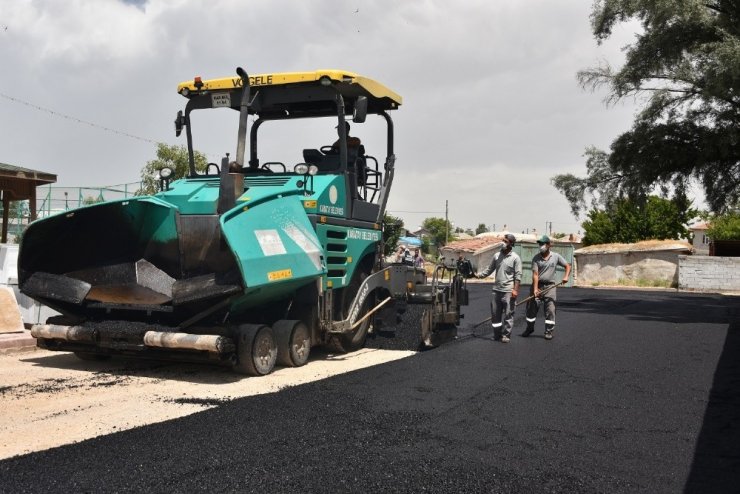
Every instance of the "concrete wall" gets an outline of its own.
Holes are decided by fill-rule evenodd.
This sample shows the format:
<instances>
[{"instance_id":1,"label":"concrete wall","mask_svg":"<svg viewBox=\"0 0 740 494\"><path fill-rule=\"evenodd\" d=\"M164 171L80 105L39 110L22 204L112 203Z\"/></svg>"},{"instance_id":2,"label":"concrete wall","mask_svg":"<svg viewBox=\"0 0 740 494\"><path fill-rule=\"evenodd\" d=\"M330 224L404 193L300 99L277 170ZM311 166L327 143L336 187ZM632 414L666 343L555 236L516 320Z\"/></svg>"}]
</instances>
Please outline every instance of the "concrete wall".
<instances>
[{"instance_id":1,"label":"concrete wall","mask_svg":"<svg viewBox=\"0 0 740 494\"><path fill-rule=\"evenodd\" d=\"M45 305L42 305L30 298L20 292L18 287L17 270L18 245L14 244L0 244L0 286L6 286L13 290L24 324L30 324L45 323L47 318L59 314Z\"/></svg>"},{"instance_id":2,"label":"concrete wall","mask_svg":"<svg viewBox=\"0 0 740 494\"><path fill-rule=\"evenodd\" d=\"M642 252L575 254L576 262L576 279L578 285L585 286L596 284L616 284L621 281L653 280L668 281L674 286L678 284L678 254L674 251L646 251Z\"/></svg>"},{"instance_id":3,"label":"concrete wall","mask_svg":"<svg viewBox=\"0 0 740 494\"><path fill-rule=\"evenodd\" d=\"M679 289L686 290L708 291L717 290L740 291L740 257L715 257L679 255L678 259L679 265L679 276L678 285Z\"/></svg>"}]
</instances>

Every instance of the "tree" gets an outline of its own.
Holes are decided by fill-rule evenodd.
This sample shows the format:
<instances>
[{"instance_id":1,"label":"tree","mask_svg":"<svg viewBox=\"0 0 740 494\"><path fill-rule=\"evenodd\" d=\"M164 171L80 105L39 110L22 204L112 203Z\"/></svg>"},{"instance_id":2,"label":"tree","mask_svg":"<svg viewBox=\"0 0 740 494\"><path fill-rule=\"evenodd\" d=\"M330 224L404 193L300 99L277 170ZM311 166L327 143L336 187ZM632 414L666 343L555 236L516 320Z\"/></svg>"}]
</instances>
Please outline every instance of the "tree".
<instances>
[{"instance_id":1,"label":"tree","mask_svg":"<svg viewBox=\"0 0 740 494\"><path fill-rule=\"evenodd\" d=\"M709 219L710 224L707 230L707 236L713 240L740 240L740 212L734 211L721 215L715 216Z\"/></svg>"},{"instance_id":2,"label":"tree","mask_svg":"<svg viewBox=\"0 0 740 494\"><path fill-rule=\"evenodd\" d=\"M445 245L448 240L455 240L452 231L451 224L443 218L430 217L425 219L422 224L422 227L430 233L432 243L438 247Z\"/></svg>"},{"instance_id":3,"label":"tree","mask_svg":"<svg viewBox=\"0 0 740 494\"><path fill-rule=\"evenodd\" d=\"M592 29L598 43L609 38L615 25L633 19L641 20L642 32L625 50L626 62L618 71L606 64L579 72L578 79L583 88L608 87L607 103L613 103L625 98L645 97L646 104L636 118L631 129L614 140L608 153L592 147L586 150L587 177L581 178L570 174L556 175L551 182L569 201L573 215L578 216L587 207L586 198L591 197L591 207L608 206L609 201L626 198L642 200L658 187L665 193L671 190L684 193L692 180L702 184L709 207L716 213L725 212L740 196L740 4L734 0L595 0L591 18Z\"/></svg>"},{"instance_id":4,"label":"tree","mask_svg":"<svg viewBox=\"0 0 740 494\"><path fill-rule=\"evenodd\" d=\"M86 206L94 204L105 201L104 200L101 193L100 195L96 197L92 196L86 196L82 201L82 205Z\"/></svg>"},{"instance_id":5,"label":"tree","mask_svg":"<svg viewBox=\"0 0 740 494\"><path fill-rule=\"evenodd\" d=\"M169 167L174 171L171 180L173 180L187 176L189 172L189 163L187 147L180 145L169 145L162 143L158 143L156 155L156 159L147 162L141 172L142 186L137 195L148 195L156 193L158 189L159 180L158 175L159 170L165 167ZM205 172L207 165L207 157L202 153L195 151L194 156L196 170L200 172Z\"/></svg>"},{"instance_id":6,"label":"tree","mask_svg":"<svg viewBox=\"0 0 740 494\"><path fill-rule=\"evenodd\" d=\"M487 232L489 231L487 227L484 223L480 223L476 228L475 230L475 234L477 235L481 233Z\"/></svg>"},{"instance_id":7,"label":"tree","mask_svg":"<svg viewBox=\"0 0 740 494\"><path fill-rule=\"evenodd\" d=\"M582 225L585 231L583 239L584 245L588 245L608 243L631 243L643 240L656 239L677 239L688 238L689 233L688 222L699 212L691 208L690 201L684 198L669 200L656 196L649 196L645 202L641 203L628 199L623 199L613 202L609 210L592 209L588 214L588 219Z\"/></svg>"},{"instance_id":8,"label":"tree","mask_svg":"<svg viewBox=\"0 0 740 494\"><path fill-rule=\"evenodd\" d=\"M401 237L404 232L404 223L402 219L391 215L385 212L383 217L382 232L384 245L383 252L384 256L389 256L394 252L397 246L399 238Z\"/></svg>"}]
</instances>

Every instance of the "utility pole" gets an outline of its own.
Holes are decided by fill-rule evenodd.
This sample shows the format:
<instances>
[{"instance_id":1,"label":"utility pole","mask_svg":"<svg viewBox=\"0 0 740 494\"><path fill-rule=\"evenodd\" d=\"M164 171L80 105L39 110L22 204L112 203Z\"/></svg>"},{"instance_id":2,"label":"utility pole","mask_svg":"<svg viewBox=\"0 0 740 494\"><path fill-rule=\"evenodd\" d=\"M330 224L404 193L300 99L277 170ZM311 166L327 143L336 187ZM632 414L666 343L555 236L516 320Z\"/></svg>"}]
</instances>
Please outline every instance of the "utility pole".
<instances>
[{"instance_id":1,"label":"utility pole","mask_svg":"<svg viewBox=\"0 0 740 494\"><path fill-rule=\"evenodd\" d=\"M445 244L449 243L448 242L449 232L448 209L448 200L446 200L445 203Z\"/></svg>"}]
</instances>

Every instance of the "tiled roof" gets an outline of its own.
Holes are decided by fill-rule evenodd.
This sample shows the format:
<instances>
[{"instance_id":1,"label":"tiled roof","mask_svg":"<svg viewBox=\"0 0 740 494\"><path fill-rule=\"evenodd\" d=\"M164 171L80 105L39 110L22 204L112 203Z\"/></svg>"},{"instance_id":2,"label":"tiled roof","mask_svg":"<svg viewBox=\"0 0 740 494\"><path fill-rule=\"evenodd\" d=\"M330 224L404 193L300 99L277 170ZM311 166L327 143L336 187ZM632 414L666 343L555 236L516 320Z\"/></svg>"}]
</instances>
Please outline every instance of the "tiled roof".
<instances>
[{"instance_id":1,"label":"tiled roof","mask_svg":"<svg viewBox=\"0 0 740 494\"><path fill-rule=\"evenodd\" d=\"M495 245L502 242L502 239L498 237L488 236L484 237L478 237L470 239L458 240L449 243L442 248L445 250L458 251L472 253L487 247Z\"/></svg>"},{"instance_id":2,"label":"tiled roof","mask_svg":"<svg viewBox=\"0 0 740 494\"><path fill-rule=\"evenodd\" d=\"M688 242L676 240L648 240L634 243L614 243L593 245L576 250L573 254L596 254L619 253L630 252L653 251L693 251L692 247Z\"/></svg>"}]
</instances>

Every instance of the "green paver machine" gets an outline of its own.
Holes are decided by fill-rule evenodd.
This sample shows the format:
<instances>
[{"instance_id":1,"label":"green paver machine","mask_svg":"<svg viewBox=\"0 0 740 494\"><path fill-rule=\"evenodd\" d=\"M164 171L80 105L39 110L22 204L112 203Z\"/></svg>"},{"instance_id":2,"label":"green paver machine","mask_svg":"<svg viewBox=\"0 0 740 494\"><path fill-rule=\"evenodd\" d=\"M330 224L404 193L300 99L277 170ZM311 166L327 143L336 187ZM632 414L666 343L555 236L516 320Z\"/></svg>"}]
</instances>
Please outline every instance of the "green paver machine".
<instances>
[{"instance_id":1,"label":"green paver machine","mask_svg":"<svg viewBox=\"0 0 740 494\"><path fill-rule=\"evenodd\" d=\"M184 111L179 111L175 123L177 136L185 129L190 161L188 177L172 180L171 169L160 170L160 191L153 195L100 203L65 212L32 223L24 234L18 260L20 290L62 314L31 328L39 347L73 352L82 359L103 359L115 354L216 362L251 375L269 374L275 365L298 366L306 363L312 345L326 345L342 353L363 347L370 327L392 330L400 324L415 327L424 346L433 346L455 336L461 305L468 304L464 279L453 266L438 265L429 283L425 271L404 265L383 263L381 223L393 179L395 161L393 124L389 112L398 108L402 97L377 82L350 72L334 70L249 76L239 68L235 77L210 80L195 79L178 85L178 92L188 100ZM325 118L337 123L339 138L335 145L296 151L296 165L264 160L258 154L258 132L264 124L279 125L290 119ZM219 164L211 163L203 174L195 169L192 119L203 110L238 111L239 121L235 160L226 155ZM386 124L386 146L383 164L359 144L348 140L344 122L350 116L359 125L369 116L379 116ZM415 303L422 311L406 310Z\"/></svg>"}]
</instances>

